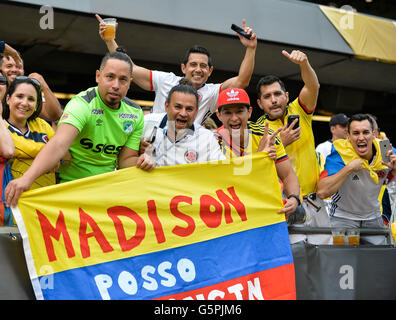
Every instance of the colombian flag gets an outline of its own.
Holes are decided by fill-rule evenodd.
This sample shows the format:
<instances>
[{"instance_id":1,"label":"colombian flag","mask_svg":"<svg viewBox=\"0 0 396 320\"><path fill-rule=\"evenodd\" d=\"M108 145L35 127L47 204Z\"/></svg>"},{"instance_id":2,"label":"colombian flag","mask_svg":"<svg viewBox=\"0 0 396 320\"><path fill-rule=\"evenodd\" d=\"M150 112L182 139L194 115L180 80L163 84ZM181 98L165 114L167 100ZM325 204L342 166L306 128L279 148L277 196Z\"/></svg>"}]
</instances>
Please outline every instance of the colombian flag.
<instances>
[{"instance_id":1,"label":"colombian flag","mask_svg":"<svg viewBox=\"0 0 396 320\"><path fill-rule=\"evenodd\" d=\"M229 160L157 168L150 172L131 168L30 191L24 193L13 211L24 242L24 250L32 283L37 299L187 299L191 300L238 299L296 299L293 257L289 242L287 226L283 215L276 213L283 206L282 197L274 163L264 152Z\"/></svg>"}]
</instances>

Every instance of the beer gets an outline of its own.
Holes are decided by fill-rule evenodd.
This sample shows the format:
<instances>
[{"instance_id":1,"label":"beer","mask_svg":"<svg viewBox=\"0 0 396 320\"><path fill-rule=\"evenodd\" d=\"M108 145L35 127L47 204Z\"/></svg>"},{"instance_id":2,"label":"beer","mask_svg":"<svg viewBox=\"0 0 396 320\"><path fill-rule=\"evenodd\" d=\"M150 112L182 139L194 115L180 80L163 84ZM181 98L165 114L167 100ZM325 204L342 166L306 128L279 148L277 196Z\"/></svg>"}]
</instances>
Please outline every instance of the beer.
<instances>
[{"instance_id":1,"label":"beer","mask_svg":"<svg viewBox=\"0 0 396 320\"><path fill-rule=\"evenodd\" d=\"M107 19L103 19L104 24L105 22L106 28L103 35L105 41L106 40L113 40L115 39L116 31L116 19L114 18L105 18Z\"/></svg>"},{"instance_id":2,"label":"beer","mask_svg":"<svg viewBox=\"0 0 396 320\"><path fill-rule=\"evenodd\" d=\"M348 244L351 245L359 245L360 243L360 236L358 235L348 235Z\"/></svg>"},{"instance_id":3,"label":"beer","mask_svg":"<svg viewBox=\"0 0 396 320\"><path fill-rule=\"evenodd\" d=\"M352 228L347 230L348 244L351 245L359 245L360 243L360 233L359 229L356 228Z\"/></svg>"},{"instance_id":4,"label":"beer","mask_svg":"<svg viewBox=\"0 0 396 320\"><path fill-rule=\"evenodd\" d=\"M345 243L345 236L343 235L337 235L333 236L333 244L336 245L344 245Z\"/></svg>"},{"instance_id":5,"label":"beer","mask_svg":"<svg viewBox=\"0 0 396 320\"><path fill-rule=\"evenodd\" d=\"M106 28L104 32L104 39L107 40L114 40L115 38L115 25L106 25Z\"/></svg>"}]
</instances>

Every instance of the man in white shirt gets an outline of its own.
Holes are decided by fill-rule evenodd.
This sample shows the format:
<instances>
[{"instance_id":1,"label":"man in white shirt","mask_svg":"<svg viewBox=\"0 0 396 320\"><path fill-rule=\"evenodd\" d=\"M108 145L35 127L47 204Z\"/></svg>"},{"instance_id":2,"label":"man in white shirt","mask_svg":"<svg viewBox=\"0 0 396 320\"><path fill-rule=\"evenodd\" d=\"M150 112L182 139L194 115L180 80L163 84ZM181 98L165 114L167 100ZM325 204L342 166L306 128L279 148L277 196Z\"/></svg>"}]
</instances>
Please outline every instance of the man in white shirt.
<instances>
[{"instance_id":1,"label":"man in white shirt","mask_svg":"<svg viewBox=\"0 0 396 320\"><path fill-rule=\"evenodd\" d=\"M255 55L257 44L257 38L252 29L246 26L245 20L243 20L243 28L246 33L250 35L250 40L238 34L241 44L246 47L245 55L239 69L238 75L218 84L206 83L213 71L213 66L211 61L211 57L207 49L201 46L194 46L188 50L181 65L181 70L185 78L191 82L194 88L198 91L199 99L199 110L195 122L202 125L209 116L217 111L217 101L220 91L230 88L246 88L249 84L254 68ZM155 91L155 98L152 112L157 113L164 112L164 105L170 89L179 83L183 77L178 76L170 72L166 72L150 70L135 64L133 66L133 78L135 83L144 90ZM119 45L113 40L105 40L103 35L105 29L105 25L99 15L95 15L99 22L99 34L104 41L110 52L116 51Z\"/></svg>"},{"instance_id":2,"label":"man in white shirt","mask_svg":"<svg viewBox=\"0 0 396 320\"><path fill-rule=\"evenodd\" d=\"M392 150L388 151L389 162L385 162L382 156L378 141L374 136L374 124L372 118L366 114L355 114L349 119L347 140L338 140L334 141L330 155L326 158L325 169L321 175L318 185L317 195L322 199L331 196L329 208L330 219L332 227L355 228L383 228L384 224L381 214L380 205L378 198L384 180L396 175L396 156ZM369 243L378 245L385 244L385 237L381 235L369 235L361 237L362 243Z\"/></svg>"},{"instance_id":3,"label":"man in white shirt","mask_svg":"<svg viewBox=\"0 0 396 320\"><path fill-rule=\"evenodd\" d=\"M320 153L323 157L323 161L325 161L327 156L330 154L333 141L337 140L338 139L345 139L347 135L347 131L348 119L345 114L341 113L334 115L330 120L329 124L331 133L332 133L332 138L320 144L316 147L316 152Z\"/></svg>"},{"instance_id":4,"label":"man in white shirt","mask_svg":"<svg viewBox=\"0 0 396 320\"><path fill-rule=\"evenodd\" d=\"M165 103L165 107L166 113L152 113L145 116L143 121L145 122L142 143L143 147L147 147L151 142L151 146L146 151L151 152L155 161L156 167L185 164L218 160L224 160L225 157L221 151L218 143L211 131L194 122L198 112L198 101L199 99L197 91L189 84L179 84L172 88Z\"/></svg>"}]
</instances>

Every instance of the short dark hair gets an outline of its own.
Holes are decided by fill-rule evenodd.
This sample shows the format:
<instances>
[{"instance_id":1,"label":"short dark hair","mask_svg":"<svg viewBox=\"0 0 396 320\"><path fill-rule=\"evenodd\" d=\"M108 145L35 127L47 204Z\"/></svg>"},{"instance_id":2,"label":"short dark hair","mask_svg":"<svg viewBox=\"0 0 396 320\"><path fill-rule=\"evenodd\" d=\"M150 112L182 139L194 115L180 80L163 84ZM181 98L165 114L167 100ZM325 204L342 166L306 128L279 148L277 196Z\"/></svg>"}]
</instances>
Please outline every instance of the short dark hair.
<instances>
[{"instance_id":1,"label":"short dark hair","mask_svg":"<svg viewBox=\"0 0 396 320\"><path fill-rule=\"evenodd\" d=\"M125 62L129 64L131 75L133 71L133 64L131 58L127 55L125 50L119 47L118 47L116 51L114 52L108 52L102 59L100 66L100 70L102 70L105 66L108 60L111 59L117 59Z\"/></svg>"},{"instance_id":2,"label":"short dark hair","mask_svg":"<svg viewBox=\"0 0 396 320\"><path fill-rule=\"evenodd\" d=\"M207 55L208 59L208 64L210 68L212 65L212 60L211 56L209 52L205 47L197 45L194 45L194 46L188 49L182 62L185 66L187 64L189 57L191 53L199 53Z\"/></svg>"},{"instance_id":3,"label":"short dark hair","mask_svg":"<svg viewBox=\"0 0 396 320\"><path fill-rule=\"evenodd\" d=\"M11 96L15 91L18 86L23 83L31 84L35 89L37 94L36 109L33 113L27 120L27 122L31 121L37 118L41 112L42 108L42 95L40 87L33 80L33 79L26 77L18 78L17 76L11 83L7 89L6 93L3 98L3 111L2 113L3 119L9 120L8 119L10 115L10 108L6 101L6 99L7 95Z\"/></svg>"},{"instance_id":4,"label":"short dark hair","mask_svg":"<svg viewBox=\"0 0 396 320\"><path fill-rule=\"evenodd\" d=\"M197 90L193 87L192 83L187 80L188 79L183 78L177 86L172 87L168 94L166 101L169 104L172 96L174 92L179 92L194 95L195 99L196 98L197 105L197 109L198 107L199 98Z\"/></svg>"},{"instance_id":5,"label":"short dark hair","mask_svg":"<svg viewBox=\"0 0 396 320\"><path fill-rule=\"evenodd\" d=\"M257 95L258 99L262 98L261 97L261 87L264 86L270 85L276 82L278 82L279 83L282 90L282 91L286 92L286 89L284 84L282 80L278 77L274 75L269 75L262 77L259 81L256 87Z\"/></svg>"},{"instance_id":6,"label":"short dark hair","mask_svg":"<svg viewBox=\"0 0 396 320\"><path fill-rule=\"evenodd\" d=\"M359 113L361 114L355 114L350 117L348 121L348 132L350 132L350 126L352 122L353 121L357 121L362 122L360 121L368 120L370 124L372 131L374 131L374 122L372 117L368 114L363 114Z\"/></svg>"}]
</instances>

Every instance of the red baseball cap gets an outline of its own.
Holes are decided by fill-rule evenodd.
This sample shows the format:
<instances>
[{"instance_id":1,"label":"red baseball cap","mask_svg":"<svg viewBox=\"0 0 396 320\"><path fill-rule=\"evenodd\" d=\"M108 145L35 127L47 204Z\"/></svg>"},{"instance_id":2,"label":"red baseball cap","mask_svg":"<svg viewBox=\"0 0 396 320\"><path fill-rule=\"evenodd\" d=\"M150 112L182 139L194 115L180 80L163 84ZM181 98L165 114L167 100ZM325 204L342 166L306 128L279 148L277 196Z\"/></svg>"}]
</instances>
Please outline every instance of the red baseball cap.
<instances>
[{"instance_id":1,"label":"red baseball cap","mask_svg":"<svg viewBox=\"0 0 396 320\"><path fill-rule=\"evenodd\" d=\"M217 107L218 109L223 106L230 105L239 104L246 105L250 108L250 100L248 95L245 90L238 88L228 88L228 89L221 91L219 95L217 103Z\"/></svg>"}]
</instances>

